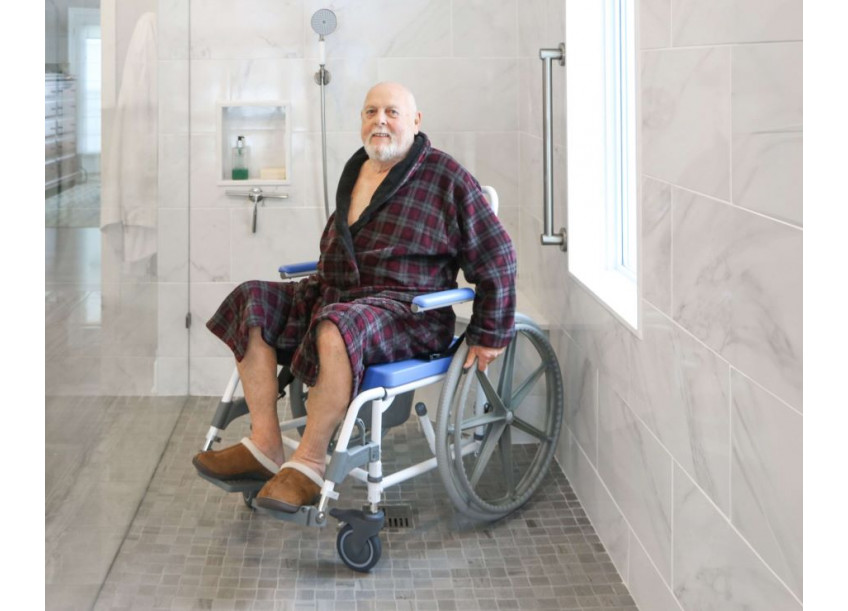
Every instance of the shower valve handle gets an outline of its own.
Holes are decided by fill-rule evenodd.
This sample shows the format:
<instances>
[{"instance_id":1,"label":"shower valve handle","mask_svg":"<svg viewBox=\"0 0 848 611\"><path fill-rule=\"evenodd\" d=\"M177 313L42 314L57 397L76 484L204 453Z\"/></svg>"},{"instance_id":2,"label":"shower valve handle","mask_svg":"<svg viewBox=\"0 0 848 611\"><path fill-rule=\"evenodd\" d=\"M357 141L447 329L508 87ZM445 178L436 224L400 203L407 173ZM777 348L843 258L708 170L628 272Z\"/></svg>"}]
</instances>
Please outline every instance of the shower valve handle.
<instances>
[{"instance_id":1,"label":"shower valve handle","mask_svg":"<svg viewBox=\"0 0 848 611\"><path fill-rule=\"evenodd\" d=\"M256 233L257 223L257 212L258 204L265 199L271 198L274 199L287 199L289 194L263 193L262 189L258 187L252 187L248 192L227 190L225 191L226 195L233 197L247 197L253 204L252 229L252 233Z\"/></svg>"}]
</instances>

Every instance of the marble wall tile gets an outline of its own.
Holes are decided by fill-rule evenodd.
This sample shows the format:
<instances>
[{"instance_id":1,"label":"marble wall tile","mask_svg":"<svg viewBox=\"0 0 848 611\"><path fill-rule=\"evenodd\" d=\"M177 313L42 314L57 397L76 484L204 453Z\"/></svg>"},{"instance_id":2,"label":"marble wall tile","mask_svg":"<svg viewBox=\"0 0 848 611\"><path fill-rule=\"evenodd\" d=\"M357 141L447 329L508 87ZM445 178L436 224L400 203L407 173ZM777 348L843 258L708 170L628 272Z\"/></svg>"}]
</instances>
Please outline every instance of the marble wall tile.
<instances>
[{"instance_id":1,"label":"marble wall tile","mask_svg":"<svg viewBox=\"0 0 848 611\"><path fill-rule=\"evenodd\" d=\"M158 34L158 56L160 60L187 60L189 56L189 25L190 15L189 10L190 0L158 0L156 9Z\"/></svg>"},{"instance_id":2,"label":"marble wall tile","mask_svg":"<svg viewBox=\"0 0 848 611\"><path fill-rule=\"evenodd\" d=\"M378 61L378 79L403 82L415 95L419 108L425 113L427 129L434 131L515 131L518 126L518 66L516 58L489 59L469 58L435 59L406 59L382 58Z\"/></svg>"},{"instance_id":3,"label":"marble wall tile","mask_svg":"<svg viewBox=\"0 0 848 611\"><path fill-rule=\"evenodd\" d=\"M560 365L563 374L565 409L565 423L593 466L597 469L598 463L598 370L586 356L582 348L566 336L564 343L557 352L561 359Z\"/></svg>"},{"instance_id":4,"label":"marble wall tile","mask_svg":"<svg viewBox=\"0 0 848 611\"><path fill-rule=\"evenodd\" d=\"M685 332L665 315L646 304L643 313L642 340L634 336L631 357L632 381L630 403L633 410L652 431L677 462L725 513L729 513L730 503L730 388L730 366L713 352Z\"/></svg>"},{"instance_id":5,"label":"marble wall tile","mask_svg":"<svg viewBox=\"0 0 848 611\"><path fill-rule=\"evenodd\" d=\"M157 321L158 285L154 282L133 283L125 282L103 283L102 290L101 327L102 335L101 355L105 357L116 357L120 356L135 357L151 356L155 354L157 339Z\"/></svg>"},{"instance_id":6,"label":"marble wall tile","mask_svg":"<svg viewBox=\"0 0 848 611\"><path fill-rule=\"evenodd\" d=\"M539 48L555 48L565 40L565 2L561 0L539 0L532 2L519 2L517 20L519 41L518 46L518 57L534 57L540 65Z\"/></svg>"},{"instance_id":7,"label":"marble wall tile","mask_svg":"<svg viewBox=\"0 0 848 611\"><path fill-rule=\"evenodd\" d=\"M638 3L639 15L639 23L640 45L641 49L664 48L671 46L672 0L642 0Z\"/></svg>"},{"instance_id":8,"label":"marble wall tile","mask_svg":"<svg viewBox=\"0 0 848 611\"><path fill-rule=\"evenodd\" d=\"M236 4L225 0L191 0L191 58L198 59L237 58L242 59L302 57L304 47L303 8L301 0L246 0Z\"/></svg>"},{"instance_id":9,"label":"marble wall tile","mask_svg":"<svg viewBox=\"0 0 848 611\"><path fill-rule=\"evenodd\" d=\"M307 101L307 94L318 88L312 81L312 76L304 62L296 59L233 59L226 58L213 60L195 60L191 62L191 129L193 134L204 133L217 133L218 103L273 101L285 101L291 103L291 126L293 130L305 130L308 126L306 108L318 108L319 99L316 94L314 103ZM332 112L328 112L328 117L335 116Z\"/></svg>"},{"instance_id":10,"label":"marble wall tile","mask_svg":"<svg viewBox=\"0 0 848 611\"><path fill-rule=\"evenodd\" d=\"M667 315L671 313L671 246L672 230L671 185L648 178L643 178L642 185L641 266L642 298Z\"/></svg>"},{"instance_id":11,"label":"marble wall tile","mask_svg":"<svg viewBox=\"0 0 848 611\"><path fill-rule=\"evenodd\" d=\"M523 215L531 216L542 223L543 219L543 196L544 192L543 175L543 142L541 135L536 136L522 130L519 135L520 156L519 161L519 170L521 197L520 205ZM555 205L560 204L555 210L556 215L564 214L564 207L566 192L563 182L557 182L555 174L555 193L557 197ZM564 225L566 220L565 216L558 216Z\"/></svg>"},{"instance_id":12,"label":"marble wall tile","mask_svg":"<svg viewBox=\"0 0 848 611\"><path fill-rule=\"evenodd\" d=\"M649 176L725 200L730 199L730 154L731 150L730 81L730 47L725 47L678 50L646 51L642 53L641 77L642 129L642 171Z\"/></svg>"},{"instance_id":13,"label":"marble wall tile","mask_svg":"<svg viewBox=\"0 0 848 611\"><path fill-rule=\"evenodd\" d=\"M627 522L600 476L574 437L564 427L560 443L559 461L582 506L623 580L627 583L629 570L629 549L631 537Z\"/></svg>"},{"instance_id":14,"label":"marble wall tile","mask_svg":"<svg viewBox=\"0 0 848 611\"><path fill-rule=\"evenodd\" d=\"M409 0L402 2L391 0L343 0L331 3L329 7L337 15L338 29L326 39L327 66L331 66L330 60L342 55L355 61L375 57L445 57L451 55L451 0ZM307 21L315 11L328 5L324 0L304 0L304 9ZM317 37L311 29L307 27L307 38ZM316 48L307 40L307 49Z\"/></svg>"},{"instance_id":15,"label":"marble wall tile","mask_svg":"<svg viewBox=\"0 0 848 611\"><path fill-rule=\"evenodd\" d=\"M672 460L667 451L649 432L619 396L604 384L604 379L599 379L599 473L636 536L648 552L664 579L670 582L671 576L672 499L671 478Z\"/></svg>"},{"instance_id":16,"label":"marble wall tile","mask_svg":"<svg viewBox=\"0 0 848 611\"><path fill-rule=\"evenodd\" d=\"M515 57L517 52L518 38L518 31L516 27L516 20L519 8L517 0L467 0L462 2L451 2L452 43L453 55L457 57Z\"/></svg>"},{"instance_id":17,"label":"marble wall tile","mask_svg":"<svg viewBox=\"0 0 848 611\"><path fill-rule=\"evenodd\" d=\"M758 611L800 611L802 605L762 562L726 520L681 469L674 468L674 572L673 591L685 610L712 609Z\"/></svg>"},{"instance_id":18,"label":"marble wall tile","mask_svg":"<svg viewBox=\"0 0 848 611\"><path fill-rule=\"evenodd\" d=\"M158 193L158 204L160 208L187 208L189 203L189 139L188 134L159 134Z\"/></svg>"},{"instance_id":19,"label":"marble wall tile","mask_svg":"<svg viewBox=\"0 0 848 611\"><path fill-rule=\"evenodd\" d=\"M198 208L192 207L190 217L190 281L194 283L201 282L228 282L231 276L230 231L230 210L225 208Z\"/></svg>"},{"instance_id":20,"label":"marble wall tile","mask_svg":"<svg viewBox=\"0 0 848 611\"><path fill-rule=\"evenodd\" d=\"M185 326L185 315L189 310L189 296L188 283L184 282L162 282L158 283L157 316L157 332L158 338L156 350L156 355L160 357L179 357L185 359L188 355L188 331Z\"/></svg>"},{"instance_id":21,"label":"marble wall tile","mask_svg":"<svg viewBox=\"0 0 848 611\"><path fill-rule=\"evenodd\" d=\"M154 369L155 357L149 356L111 356L101 360L101 378L100 393L105 395L120 396L146 397L155 393L153 373Z\"/></svg>"},{"instance_id":22,"label":"marble wall tile","mask_svg":"<svg viewBox=\"0 0 848 611\"><path fill-rule=\"evenodd\" d=\"M185 396L189 394L189 361L187 357L162 357L160 356L155 358L154 369L154 389L153 394L160 396Z\"/></svg>"},{"instance_id":23,"label":"marble wall tile","mask_svg":"<svg viewBox=\"0 0 848 611\"><path fill-rule=\"evenodd\" d=\"M189 366L189 378L190 382L189 393L193 396L222 396L235 366L235 361L230 351L229 357L202 357L192 356ZM243 396L243 391L240 384L236 389L235 396ZM210 421L213 414L209 414Z\"/></svg>"},{"instance_id":24,"label":"marble wall tile","mask_svg":"<svg viewBox=\"0 0 848 611\"><path fill-rule=\"evenodd\" d=\"M187 281L188 267L189 235L189 216L187 208L160 208L158 212L159 224L157 235L158 244L157 263L157 278L159 282L183 282Z\"/></svg>"},{"instance_id":25,"label":"marble wall tile","mask_svg":"<svg viewBox=\"0 0 848 611\"><path fill-rule=\"evenodd\" d=\"M564 329L576 342L584 348L589 359L598 366L602 379L599 386L604 386L624 397L629 396L631 381L630 362L629 355L631 348L631 332L590 292L570 277L566 290L566 298L568 313L564 323Z\"/></svg>"},{"instance_id":26,"label":"marble wall tile","mask_svg":"<svg viewBox=\"0 0 848 611\"><path fill-rule=\"evenodd\" d=\"M520 81L519 96L519 127L521 131L539 138L543 138L543 65L537 54L536 58L519 58L519 76ZM560 66L557 62L553 62L551 79L552 97L552 139L555 146L564 147L566 142L567 117L566 112L566 73L567 67Z\"/></svg>"},{"instance_id":27,"label":"marble wall tile","mask_svg":"<svg viewBox=\"0 0 848 611\"><path fill-rule=\"evenodd\" d=\"M746 374L799 410L802 403L802 231L731 206L675 188L673 192L673 317L686 329Z\"/></svg>"},{"instance_id":28,"label":"marble wall tile","mask_svg":"<svg viewBox=\"0 0 848 611\"><path fill-rule=\"evenodd\" d=\"M732 430L732 522L758 553L792 590L798 598L802 597L803 575L803 443L803 417L768 393L734 370L732 377L733 407Z\"/></svg>"},{"instance_id":29,"label":"marble wall tile","mask_svg":"<svg viewBox=\"0 0 848 611\"><path fill-rule=\"evenodd\" d=\"M773 41L800 40L802 36L802 0L672 0L673 30L673 42L675 46Z\"/></svg>"},{"instance_id":30,"label":"marble wall tile","mask_svg":"<svg viewBox=\"0 0 848 611\"><path fill-rule=\"evenodd\" d=\"M251 234L252 210L248 209L231 211L229 226L230 236L231 278L235 283L253 279L280 281L278 269L280 265L303 261L317 260L319 256L319 241L324 224L323 211L316 208L290 208L269 204L258 209L257 232Z\"/></svg>"},{"instance_id":31,"label":"marble wall tile","mask_svg":"<svg viewBox=\"0 0 848 611\"><path fill-rule=\"evenodd\" d=\"M190 123L189 118L189 99L190 93L189 62L181 60L159 60L158 65L158 128L160 134L184 134L188 133ZM104 113L104 138L108 131L105 127L109 124Z\"/></svg>"},{"instance_id":32,"label":"marble wall tile","mask_svg":"<svg viewBox=\"0 0 848 611\"><path fill-rule=\"evenodd\" d=\"M328 61L326 68L331 74L331 80L325 87L325 106L326 124L328 132L350 131L359 134L361 126L361 111L368 90L381 79L378 74L378 60L372 57L366 58L353 58L340 56ZM298 77L298 85L305 88L303 104L295 106L298 114L297 120L310 132L320 132L320 87L314 83L314 75L318 69L317 63L305 62L301 69L303 74ZM429 109L422 107L418 104L426 119ZM412 89L413 96L419 93ZM399 82L406 83L402 78Z\"/></svg>"},{"instance_id":33,"label":"marble wall tile","mask_svg":"<svg viewBox=\"0 0 848 611\"><path fill-rule=\"evenodd\" d=\"M630 532L628 589L639 609L654 611L682 611L681 607L669 585L659 573L645 550L636 538Z\"/></svg>"},{"instance_id":34,"label":"marble wall tile","mask_svg":"<svg viewBox=\"0 0 848 611\"><path fill-rule=\"evenodd\" d=\"M803 176L802 171L802 42L791 42L737 46L732 49L732 69L733 203L797 225L802 225Z\"/></svg>"},{"instance_id":35,"label":"marble wall tile","mask_svg":"<svg viewBox=\"0 0 848 611\"><path fill-rule=\"evenodd\" d=\"M206 323L230 292L235 288L236 284L232 283L191 283L189 287L190 295L190 310L192 317L192 324L189 334L189 347L192 363L190 367L191 372L195 372L195 360L204 357L228 357L232 360L232 352L228 346L206 328Z\"/></svg>"},{"instance_id":36,"label":"marble wall tile","mask_svg":"<svg viewBox=\"0 0 848 611\"><path fill-rule=\"evenodd\" d=\"M504 213L508 207L517 209L522 201L522 196L519 190L519 135L515 132L426 132L433 146L442 150L454 157L483 185L493 186L498 193L499 209Z\"/></svg>"},{"instance_id":37,"label":"marble wall tile","mask_svg":"<svg viewBox=\"0 0 848 611\"><path fill-rule=\"evenodd\" d=\"M216 135L211 134L192 134L190 141L190 206L195 207L199 206L206 207L218 206L223 207L233 207L244 204L240 201L226 196L224 188L218 186L221 172L217 150Z\"/></svg>"}]
</instances>

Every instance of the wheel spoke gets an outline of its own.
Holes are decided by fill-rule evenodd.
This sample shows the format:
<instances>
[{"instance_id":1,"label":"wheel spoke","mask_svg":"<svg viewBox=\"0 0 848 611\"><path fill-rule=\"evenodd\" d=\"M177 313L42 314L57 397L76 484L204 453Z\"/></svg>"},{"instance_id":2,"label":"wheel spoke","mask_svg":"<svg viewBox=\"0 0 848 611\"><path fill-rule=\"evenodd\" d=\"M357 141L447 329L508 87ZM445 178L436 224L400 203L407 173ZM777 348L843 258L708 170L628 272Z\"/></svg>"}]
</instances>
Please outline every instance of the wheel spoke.
<instances>
[{"instance_id":1,"label":"wheel spoke","mask_svg":"<svg viewBox=\"0 0 848 611\"><path fill-rule=\"evenodd\" d=\"M514 369L517 340L517 336L508 345L505 353L503 357L503 366L500 375L498 385L498 395L502 397L510 396L512 391L512 382Z\"/></svg>"},{"instance_id":2,"label":"wheel spoke","mask_svg":"<svg viewBox=\"0 0 848 611\"><path fill-rule=\"evenodd\" d=\"M476 486L496 447L498 442L507 426L505 422L493 424L489 426L481 443L479 454L469 481L473 489Z\"/></svg>"},{"instance_id":3,"label":"wheel spoke","mask_svg":"<svg viewBox=\"0 0 848 611\"><path fill-rule=\"evenodd\" d=\"M506 496L509 498L513 496L515 492L515 481L513 463L513 450L511 436L511 428L507 426L499 441L500 453L506 487L507 491Z\"/></svg>"},{"instance_id":4,"label":"wheel spoke","mask_svg":"<svg viewBox=\"0 0 848 611\"><path fill-rule=\"evenodd\" d=\"M492 385L485 373L477 370L477 379L489 403L494 409L495 413L501 414L505 414L506 408L501 398Z\"/></svg>"},{"instance_id":5,"label":"wheel spoke","mask_svg":"<svg viewBox=\"0 0 848 611\"><path fill-rule=\"evenodd\" d=\"M542 363L521 385L516 392L510 399L510 409L516 410L539 378L544 373L547 368L546 364Z\"/></svg>"},{"instance_id":6,"label":"wheel spoke","mask_svg":"<svg viewBox=\"0 0 848 611\"><path fill-rule=\"evenodd\" d=\"M461 423L460 430L464 431L470 429L480 426L496 422L504 421L506 417L502 415L491 413L475 416L466 420Z\"/></svg>"},{"instance_id":7,"label":"wheel spoke","mask_svg":"<svg viewBox=\"0 0 848 611\"><path fill-rule=\"evenodd\" d=\"M550 436L543 431L521 419L515 416L511 424L520 430L544 442L550 441Z\"/></svg>"}]
</instances>

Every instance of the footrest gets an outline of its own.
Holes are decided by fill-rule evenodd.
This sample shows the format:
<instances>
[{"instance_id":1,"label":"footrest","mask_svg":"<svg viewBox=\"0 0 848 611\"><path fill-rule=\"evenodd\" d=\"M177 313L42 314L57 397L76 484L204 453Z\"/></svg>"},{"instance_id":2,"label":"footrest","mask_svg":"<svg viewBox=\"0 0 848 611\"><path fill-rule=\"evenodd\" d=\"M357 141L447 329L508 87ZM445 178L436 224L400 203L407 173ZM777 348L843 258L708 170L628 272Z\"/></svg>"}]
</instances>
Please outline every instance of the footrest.
<instances>
[{"instance_id":1,"label":"footrest","mask_svg":"<svg viewBox=\"0 0 848 611\"><path fill-rule=\"evenodd\" d=\"M273 510L253 505L258 512L265 513L278 520L294 523L304 526L315 526L322 527L326 525L327 521L326 516L321 516L317 507L312 505L299 507L297 512L291 513Z\"/></svg>"},{"instance_id":2,"label":"footrest","mask_svg":"<svg viewBox=\"0 0 848 611\"><path fill-rule=\"evenodd\" d=\"M266 482L258 480L222 480L211 477L198 471L197 475L227 492L235 493L254 492L259 492Z\"/></svg>"}]
</instances>

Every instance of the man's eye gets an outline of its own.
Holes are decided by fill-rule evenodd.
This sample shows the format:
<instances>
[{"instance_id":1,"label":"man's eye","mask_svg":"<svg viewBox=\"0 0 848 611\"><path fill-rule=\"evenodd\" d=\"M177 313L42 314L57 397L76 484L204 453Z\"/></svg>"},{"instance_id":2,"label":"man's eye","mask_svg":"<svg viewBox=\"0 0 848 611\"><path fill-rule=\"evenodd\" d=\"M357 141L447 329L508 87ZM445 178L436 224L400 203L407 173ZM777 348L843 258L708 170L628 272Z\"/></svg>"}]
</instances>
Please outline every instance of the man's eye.
<instances>
[{"instance_id":1,"label":"man's eye","mask_svg":"<svg viewBox=\"0 0 848 611\"><path fill-rule=\"evenodd\" d=\"M388 113L390 116L395 117L399 115L399 113L397 110L391 109L393 110L389 110Z\"/></svg>"}]
</instances>

